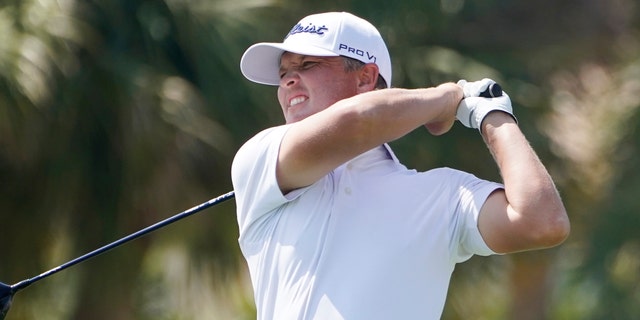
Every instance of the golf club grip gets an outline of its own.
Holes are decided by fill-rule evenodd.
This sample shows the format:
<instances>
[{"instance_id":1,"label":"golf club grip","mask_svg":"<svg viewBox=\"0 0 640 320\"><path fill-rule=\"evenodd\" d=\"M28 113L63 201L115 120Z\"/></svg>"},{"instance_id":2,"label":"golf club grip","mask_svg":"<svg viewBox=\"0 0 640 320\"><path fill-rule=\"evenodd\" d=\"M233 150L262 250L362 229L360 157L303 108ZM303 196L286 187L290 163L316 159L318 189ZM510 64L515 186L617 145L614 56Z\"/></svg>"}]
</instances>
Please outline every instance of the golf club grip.
<instances>
[{"instance_id":1,"label":"golf club grip","mask_svg":"<svg viewBox=\"0 0 640 320\"><path fill-rule=\"evenodd\" d=\"M501 97L503 92L501 87L498 83L494 83L490 85L489 86L485 91L480 94L480 97L490 98Z\"/></svg>"}]
</instances>

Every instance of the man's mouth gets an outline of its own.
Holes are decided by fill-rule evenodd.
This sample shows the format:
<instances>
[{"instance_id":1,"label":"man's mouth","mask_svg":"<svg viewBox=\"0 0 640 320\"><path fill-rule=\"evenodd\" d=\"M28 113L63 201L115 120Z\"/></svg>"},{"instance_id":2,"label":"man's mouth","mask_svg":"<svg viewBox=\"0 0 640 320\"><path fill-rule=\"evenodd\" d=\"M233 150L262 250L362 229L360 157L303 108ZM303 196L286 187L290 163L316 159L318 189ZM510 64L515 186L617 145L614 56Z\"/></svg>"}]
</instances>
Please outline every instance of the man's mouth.
<instances>
[{"instance_id":1,"label":"man's mouth","mask_svg":"<svg viewBox=\"0 0 640 320\"><path fill-rule=\"evenodd\" d=\"M290 107L292 107L303 102L307 100L308 98L304 96L298 96L291 99L289 103Z\"/></svg>"}]
</instances>

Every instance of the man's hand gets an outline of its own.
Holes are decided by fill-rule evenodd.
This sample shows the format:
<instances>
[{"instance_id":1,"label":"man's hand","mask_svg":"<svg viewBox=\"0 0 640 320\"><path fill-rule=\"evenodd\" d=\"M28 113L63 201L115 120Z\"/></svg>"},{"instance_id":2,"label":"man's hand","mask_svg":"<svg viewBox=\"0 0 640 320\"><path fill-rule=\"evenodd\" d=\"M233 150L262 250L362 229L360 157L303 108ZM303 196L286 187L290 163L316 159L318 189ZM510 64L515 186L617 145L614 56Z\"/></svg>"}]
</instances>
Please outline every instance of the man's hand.
<instances>
[{"instance_id":1,"label":"man's hand","mask_svg":"<svg viewBox=\"0 0 640 320\"><path fill-rule=\"evenodd\" d=\"M482 121L490 112L497 111L501 111L507 113L516 119L513 113L510 98L504 91L502 97L491 98L471 97L463 99L458 106L456 117L461 123L467 127L477 129L481 128Z\"/></svg>"},{"instance_id":2,"label":"man's hand","mask_svg":"<svg viewBox=\"0 0 640 320\"><path fill-rule=\"evenodd\" d=\"M464 98L460 103L457 110L456 117L461 123L467 127L480 130L482 122L489 113L495 111L501 111L509 114L517 121L513 113L511 102L509 97L504 91L501 97L491 98L483 98L479 95L491 85L495 83L493 80L486 78L482 80L474 82L468 82L465 80L458 81L458 85L463 89L464 94Z\"/></svg>"},{"instance_id":3,"label":"man's hand","mask_svg":"<svg viewBox=\"0 0 640 320\"><path fill-rule=\"evenodd\" d=\"M479 97L481 93L485 91L491 85L497 83L493 80L488 78L483 79L478 81L470 82L463 79L458 81L457 83L463 90L464 98L473 97Z\"/></svg>"}]
</instances>

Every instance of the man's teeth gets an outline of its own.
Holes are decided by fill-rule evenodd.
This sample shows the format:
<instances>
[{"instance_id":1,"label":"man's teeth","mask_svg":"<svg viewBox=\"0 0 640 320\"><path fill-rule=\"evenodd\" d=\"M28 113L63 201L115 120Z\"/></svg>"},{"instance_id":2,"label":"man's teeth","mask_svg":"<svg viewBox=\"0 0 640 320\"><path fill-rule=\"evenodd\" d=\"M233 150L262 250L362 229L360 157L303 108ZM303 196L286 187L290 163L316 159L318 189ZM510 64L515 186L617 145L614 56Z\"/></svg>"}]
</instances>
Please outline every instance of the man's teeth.
<instances>
[{"instance_id":1,"label":"man's teeth","mask_svg":"<svg viewBox=\"0 0 640 320\"><path fill-rule=\"evenodd\" d=\"M306 99L305 97L297 97L293 99L290 102L290 106L293 106L303 102L307 100Z\"/></svg>"}]
</instances>

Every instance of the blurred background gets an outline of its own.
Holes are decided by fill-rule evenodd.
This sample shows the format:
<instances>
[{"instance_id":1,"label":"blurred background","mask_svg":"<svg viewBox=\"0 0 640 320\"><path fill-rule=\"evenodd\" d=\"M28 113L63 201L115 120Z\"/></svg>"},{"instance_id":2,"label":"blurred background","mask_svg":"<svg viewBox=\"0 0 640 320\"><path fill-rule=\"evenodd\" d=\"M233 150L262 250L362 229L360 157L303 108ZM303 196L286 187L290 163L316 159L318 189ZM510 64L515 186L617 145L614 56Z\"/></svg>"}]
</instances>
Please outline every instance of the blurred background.
<instances>
[{"instance_id":1,"label":"blurred background","mask_svg":"<svg viewBox=\"0 0 640 320\"><path fill-rule=\"evenodd\" d=\"M33 276L158 221L231 190L230 169L234 153L245 140L262 129L283 123L274 88L246 82L239 70L240 56L249 45L261 41L278 41L305 15L325 11L351 11L378 26L390 49L394 70L393 86L411 88L437 85L443 82L490 77L500 82L510 95L521 127L556 180L572 220L572 236L560 247L550 250L484 258L476 257L456 268L443 319L640 319L640 5L636 0L484 1L456 0L401 1L363 0L342 1L236 0L0 0L0 282L11 284ZM229 201L34 284L17 294L7 319L255 319L255 311L246 267L238 249L234 202ZM469 171L485 179L500 180L496 167L477 132L458 125L446 135L434 138L421 128L392 144L400 159L410 167L423 170L443 165Z\"/></svg>"}]
</instances>

